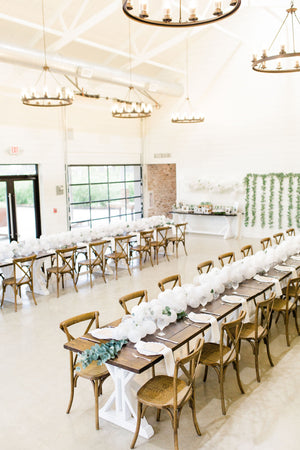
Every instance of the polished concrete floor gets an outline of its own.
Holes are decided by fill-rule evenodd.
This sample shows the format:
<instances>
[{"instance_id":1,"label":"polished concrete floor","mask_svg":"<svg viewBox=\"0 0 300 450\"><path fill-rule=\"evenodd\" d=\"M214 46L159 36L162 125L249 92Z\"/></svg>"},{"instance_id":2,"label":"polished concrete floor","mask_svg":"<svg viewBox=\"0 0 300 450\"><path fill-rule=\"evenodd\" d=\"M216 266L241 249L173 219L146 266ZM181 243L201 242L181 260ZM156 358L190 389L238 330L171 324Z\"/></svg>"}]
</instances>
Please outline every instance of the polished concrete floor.
<instances>
[{"instance_id":1,"label":"polished concrete floor","mask_svg":"<svg viewBox=\"0 0 300 450\"><path fill-rule=\"evenodd\" d=\"M187 239L188 257L181 250L179 258L171 257L168 263L162 256L159 265L152 268L148 262L142 271L135 267L131 278L126 270L120 270L118 282L110 276L106 285L98 275L91 290L86 275L81 275L77 294L70 282L57 299L54 285L51 286L51 296L37 296L38 307L34 305L29 294L15 314L12 303L5 302L0 312L1 363L0 388L0 450L87 450L111 448L128 449L132 438L131 433L100 419L100 430L96 431L94 425L93 393L90 383L80 379L70 415L65 414L69 396L69 355L63 348L66 338L59 329L59 323L68 317L96 309L100 311L101 325L123 315L117 299L121 296L139 289L148 289L150 300L158 294L157 281L165 276L180 272L184 283L191 282L196 274L196 264L209 258L217 259L217 255L230 250L237 251L245 243L253 243L255 250L259 249L258 240L227 240L209 236L189 235ZM179 430L179 444L181 449L231 449L296 450L300 449L300 338L296 335L295 324L291 323L291 348L286 346L283 324L281 320L272 326L271 347L275 368L270 367L262 344L260 357L261 383L256 382L253 357L249 344L242 344L241 375L246 394L240 394L232 367L226 373L225 394L228 411L226 417L221 414L219 391L215 374L210 371L206 383L202 382L202 368L198 379L196 392L197 416L202 434L199 438L194 430L189 407L185 407L182 413ZM164 413L160 422L156 423L154 412L148 409L146 416L156 433L150 440L139 438L135 448L145 449L173 449L171 424L168 416ZM110 377L105 383L100 405L108 398L113 388ZM143 382L148 374L137 377L138 381ZM165 365L161 364L157 371L163 371Z\"/></svg>"}]
</instances>

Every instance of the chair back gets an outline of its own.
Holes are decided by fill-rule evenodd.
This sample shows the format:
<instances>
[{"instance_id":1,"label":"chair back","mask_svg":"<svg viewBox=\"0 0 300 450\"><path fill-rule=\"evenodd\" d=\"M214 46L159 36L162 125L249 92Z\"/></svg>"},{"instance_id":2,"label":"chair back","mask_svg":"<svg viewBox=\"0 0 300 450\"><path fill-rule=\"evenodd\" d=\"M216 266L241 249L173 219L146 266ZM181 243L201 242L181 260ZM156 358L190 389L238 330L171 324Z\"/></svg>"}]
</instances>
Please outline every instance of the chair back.
<instances>
[{"instance_id":1,"label":"chair back","mask_svg":"<svg viewBox=\"0 0 300 450\"><path fill-rule=\"evenodd\" d=\"M272 246L272 242L270 237L266 237L266 238L261 239L260 243L262 244L263 250L264 250L269 247Z\"/></svg>"},{"instance_id":2,"label":"chair back","mask_svg":"<svg viewBox=\"0 0 300 450\"><path fill-rule=\"evenodd\" d=\"M300 291L300 277L295 278L291 279L288 282L286 290L286 307L288 310L289 304L291 299L293 299L292 304L297 303L299 297Z\"/></svg>"},{"instance_id":3,"label":"chair back","mask_svg":"<svg viewBox=\"0 0 300 450\"><path fill-rule=\"evenodd\" d=\"M290 228L286 230L286 234L289 236L295 236L295 230L294 228Z\"/></svg>"},{"instance_id":4,"label":"chair back","mask_svg":"<svg viewBox=\"0 0 300 450\"><path fill-rule=\"evenodd\" d=\"M150 247L151 242L153 239L154 230L150 230L146 231L141 231L140 234L140 245L146 250L148 250Z\"/></svg>"},{"instance_id":5,"label":"chair back","mask_svg":"<svg viewBox=\"0 0 300 450\"><path fill-rule=\"evenodd\" d=\"M196 369L200 361L201 353L203 348L204 342L204 338L199 338L193 350L189 355L182 358L177 358L175 363L173 383L173 402L174 411L178 407L185 403L190 397L191 393L194 388L195 381ZM180 369L185 375L187 379L187 386L178 393L178 373ZM186 367L188 364L189 370Z\"/></svg>"},{"instance_id":6,"label":"chair back","mask_svg":"<svg viewBox=\"0 0 300 450\"><path fill-rule=\"evenodd\" d=\"M75 271L75 267L76 257L77 246L72 246L74 247L69 247L62 249L58 249L56 250L57 268L57 272L68 271L72 273ZM61 268L60 266L59 268L60 264L61 262Z\"/></svg>"},{"instance_id":7,"label":"chair back","mask_svg":"<svg viewBox=\"0 0 300 450\"><path fill-rule=\"evenodd\" d=\"M69 328L74 325L81 324L84 322L88 322L84 332L77 333L77 337L88 333L94 322L95 322L95 327L99 329L99 313L98 311L94 311L92 312L86 313L72 317L60 323L59 328L66 334L68 341L68 342L72 340L76 339L70 332Z\"/></svg>"},{"instance_id":8,"label":"chair back","mask_svg":"<svg viewBox=\"0 0 300 450\"><path fill-rule=\"evenodd\" d=\"M200 274L204 273L208 273L214 266L214 262L211 260L209 260L202 263L198 264L197 269L199 273Z\"/></svg>"},{"instance_id":9,"label":"chair back","mask_svg":"<svg viewBox=\"0 0 300 450\"><path fill-rule=\"evenodd\" d=\"M176 240L179 241L185 242L185 238L186 230L187 223L179 223L181 224L176 224L175 227L176 236Z\"/></svg>"},{"instance_id":10,"label":"chair back","mask_svg":"<svg viewBox=\"0 0 300 450\"><path fill-rule=\"evenodd\" d=\"M173 289L176 285L181 286L181 278L180 274L176 274L165 278L159 281L158 284L159 287L161 291L165 291L165 285L169 283L173 283L170 289Z\"/></svg>"},{"instance_id":11,"label":"chair back","mask_svg":"<svg viewBox=\"0 0 300 450\"><path fill-rule=\"evenodd\" d=\"M243 257L244 258L248 256L253 255L253 249L252 245L247 245L241 248L241 252Z\"/></svg>"},{"instance_id":12,"label":"chair back","mask_svg":"<svg viewBox=\"0 0 300 450\"><path fill-rule=\"evenodd\" d=\"M119 253L123 256L122 257L128 258L129 252L129 243L131 239L134 236L130 235L127 235L129 236L121 236L115 237L115 253Z\"/></svg>"},{"instance_id":13,"label":"chair back","mask_svg":"<svg viewBox=\"0 0 300 450\"><path fill-rule=\"evenodd\" d=\"M275 241L275 242L277 245L281 243L280 242L284 240L284 233L282 232L280 232L275 234L274 233L273 237Z\"/></svg>"},{"instance_id":14,"label":"chair back","mask_svg":"<svg viewBox=\"0 0 300 450\"><path fill-rule=\"evenodd\" d=\"M13 263L14 277L16 280L18 276L18 284L28 284L32 283L33 279L33 265L36 259L36 255L34 254L27 257L22 257L13 259Z\"/></svg>"},{"instance_id":15,"label":"chair back","mask_svg":"<svg viewBox=\"0 0 300 450\"><path fill-rule=\"evenodd\" d=\"M263 327L263 334L269 330L270 326L271 319L273 306L275 298L275 293L272 293L268 299L257 303L256 307L255 316L255 337L256 341L258 339L258 335L259 327Z\"/></svg>"},{"instance_id":16,"label":"chair back","mask_svg":"<svg viewBox=\"0 0 300 450\"><path fill-rule=\"evenodd\" d=\"M156 238L160 246L162 246L166 245L167 241L167 235L170 228L169 226L164 226L162 227L157 227L156 229L157 233L156 234Z\"/></svg>"},{"instance_id":17,"label":"chair back","mask_svg":"<svg viewBox=\"0 0 300 450\"><path fill-rule=\"evenodd\" d=\"M89 243L89 258L91 262L93 258L94 260L92 263L93 266L100 265L101 267L104 265L105 259L105 252L110 242L109 240L100 240L98 241L94 241Z\"/></svg>"},{"instance_id":18,"label":"chair back","mask_svg":"<svg viewBox=\"0 0 300 450\"><path fill-rule=\"evenodd\" d=\"M137 305L138 305L143 301L148 302L148 294L146 290L141 290L126 295L120 298L119 301L120 304L124 310L126 315L130 315L131 314L127 307L127 304L129 301L138 299Z\"/></svg>"},{"instance_id":19,"label":"chair back","mask_svg":"<svg viewBox=\"0 0 300 450\"><path fill-rule=\"evenodd\" d=\"M231 360L233 355L236 356L239 354L240 342L240 338L241 330L243 325L242 322L246 315L245 311L241 311L238 319L234 320L230 322L224 322L221 324L220 343L220 365L226 366ZM225 337L227 341L227 347L230 347L230 350L225 352L224 345Z\"/></svg>"},{"instance_id":20,"label":"chair back","mask_svg":"<svg viewBox=\"0 0 300 450\"><path fill-rule=\"evenodd\" d=\"M231 263L235 262L235 256L234 252L229 252L218 256L218 258L220 262L222 267L223 267L227 264L231 264Z\"/></svg>"}]
</instances>

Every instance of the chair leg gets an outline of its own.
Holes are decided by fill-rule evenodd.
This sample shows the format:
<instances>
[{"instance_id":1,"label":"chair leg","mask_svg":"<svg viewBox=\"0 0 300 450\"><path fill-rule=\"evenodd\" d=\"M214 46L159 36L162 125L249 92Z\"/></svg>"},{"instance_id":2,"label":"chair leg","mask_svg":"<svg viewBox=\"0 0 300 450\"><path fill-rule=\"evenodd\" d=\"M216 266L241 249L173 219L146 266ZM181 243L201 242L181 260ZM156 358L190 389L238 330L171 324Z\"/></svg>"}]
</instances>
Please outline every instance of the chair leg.
<instances>
[{"instance_id":1,"label":"chair leg","mask_svg":"<svg viewBox=\"0 0 300 450\"><path fill-rule=\"evenodd\" d=\"M256 376L257 382L260 382L259 365L258 357L259 351L259 341L255 342L254 355L255 353L255 362Z\"/></svg>"},{"instance_id":2,"label":"chair leg","mask_svg":"<svg viewBox=\"0 0 300 450\"><path fill-rule=\"evenodd\" d=\"M165 255L168 261L169 261L169 259L167 251L167 247L166 245L164 249L165 251ZM176 249L177 251L177 248Z\"/></svg>"},{"instance_id":3,"label":"chair leg","mask_svg":"<svg viewBox=\"0 0 300 450\"><path fill-rule=\"evenodd\" d=\"M269 337L268 334L266 338L264 338L264 342L266 346L267 351L267 355L271 366L272 366L273 368L274 364L271 357L269 345Z\"/></svg>"},{"instance_id":4,"label":"chair leg","mask_svg":"<svg viewBox=\"0 0 300 450\"><path fill-rule=\"evenodd\" d=\"M47 272L47 277L46 286L48 289L49 282L51 275L51 273Z\"/></svg>"},{"instance_id":5,"label":"chair leg","mask_svg":"<svg viewBox=\"0 0 300 450\"><path fill-rule=\"evenodd\" d=\"M118 261L116 257L115 259L115 273L116 281L118 278L117 273L118 265Z\"/></svg>"},{"instance_id":6,"label":"chair leg","mask_svg":"<svg viewBox=\"0 0 300 450\"><path fill-rule=\"evenodd\" d=\"M289 335L289 314L285 314L285 322L286 338L287 346L290 346Z\"/></svg>"},{"instance_id":7,"label":"chair leg","mask_svg":"<svg viewBox=\"0 0 300 450\"><path fill-rule=\"evenodd\" d=\"M241 382L239 368L239 363L238 356L235 361L234 368L235 368L237 380L239 388L242 394L246 393L245 392L243 386Z\"/></svg>"},{"instance_id":8,"label":"chair leg","mask_svg":"<svg viewBox=\"0 0 300 450\"><path fill-rule=\"evenodd\" d=\"M221 404L222 414L225 415L226 415L225 399L224 396L224 372L222 368L221 369L219 377L220 391L221 400Z\"/></svg>"},{"instance_id":9,"label":"chair leg","mask_svg":"<svg viewBox=\"0 0 300 450\"><path fill-rule=\"evenodd\" d=\"M93 272L91 264L89 266L89 270L90 284L91 289L93 285L92 281L92 278ZM77 278L76 283L77 285L78 276L77 274ZM79 274L79 270L78 268L78 272Z\"/></svg>"},{"instance_id":10,"label":"chair leg","mask_svg":"<svg viewBox=\"0 0 300 450\"><path fill-rule=\"evenodd\" d=\"M153 262L152 257L151 250L150 248L149 255L150 259L152 267L153 267Z\"/></svg>"},{"instance_id":11,"label":"chair leg","mask_svg":"<svg viewBox=\"0 0 300 450\"><path fill-rule=\"evenodd\" d=\"M2 294L1 307L3 306L5 293L6 287L8 285L4 284L3 283L2 290Z\"/></svg>"},{"instance_id":12,"label":"chair leg","mask_svg":"<svg viewBox=\"0 0 300 450\"><path fill-rule=\"evenodd\" d=\"M71 275L73 281L74 287L76 292L78 292L78 289L76 285L75 275L75 271L73 271L72 270Z\"/></svg>"},{"instance_id":13,"label":"chair leg","mask_svg":"<svg viewBox=\"0 0 300 450\"><path fill-rule=\"evenodd\" d=\"M203 378L203 382L206 382L208 371L208 367L206 364Z\"/></svg>"},{"instance_id":14,"label":"chair leg","mask_svg":"<svg viewBox=\"0 0 300 450\"><path fill-rule=\"evenodd\" d=\"M295 318L295 323L298 335L300 334L299 329L297 317L297 310L296 308L293 312L294 320Z\"/></svg>"},{"instance_id":15,"label":"chair leg","mask_svg":"<svg viewBox=\"0 0 300 450\"><path fill-rule=\"evenodd\" d=\"M156 247L155 252L156 250L156 254L157 266L158 264L158 247Z\"/></svg>"},{"instance_id":16,"label":"chair leg","mask_svg":"<svg viewBox=\"0 0 300 450\"><path fill-rule=\"evenodd\" d=\"M74 378L72 372L71 375L71 389L69 402L66 412L68 415L71 409L74 397Z\"/></svg>"},{"instance_id":17,"label":"chair leg","mask_svg":"<svg viewBox=\"0 0 300 450\"><path fill-rule=\"evenodd\" d=\"M142 403L138 402L137 411L137 420L135 433L133 439L131 443L130 448L133 449L135 445L139 432L141 420L142 412Z\"/></svg>"},{"instance_id":18,"label":"chair leg","mask_svg":"<svg viewBox=\"0 0 300 450\"><path fill-rule=\"evenodd\" d=\"M126 257L125 259L127 266L130 277L131 275L131 273L128 259Z\"/></svg>"},{"instance_id":19,"label":"chair leg","mask_svg":"<svg viewBox=\"0 0 300 450\"><path fill-rule=\"evenodd\" d=\"M33 283L29 284L29 285L32 295L35 305L37 305L37 303L35 297L33 286Z\"/></svg>"},{"instance_id":20,"label":"chair leg","mask_svg":"<svg viewBox=\"0 0 300 450\"><path fill-rule=\"evenodd\" d=\"M280 316L280 312L278 310L275 322L277 324L278 321Z\"/></svg>"},{"instance_id":21,"label":"chair leg","mask_svg":"<svg viewBox=\"0 0 300 450\"><path fill-rule=\"evenodd\" d=\"M184 250L187 257L187 252L184 240L183 242Z\"/></svg>"},{"instance_id":22,"label":"chair leg","mask_svg":"<svg viewBox=\"0 0 300 450\"><path fill-rule=\"evenodd\" d=\"M176 258L178 258L178 242L176 242Z\"/></svg>"},{"instance_id":23,"label":"chair leg","mask_svg":"<svg viewBox=\"0 0 300 450\"><path fill-rule=\"evenodd\" d=\"M15 284L13 288L14 290L14 296L15 308L15 312L17 312L17 297L18 289L16 285Z\"/></svg>"},{"instance_id":24,"label":"chair leg","mask_svg":"<svg viewBox=\"0 0 300 450\"><path fill-rule=\"evenodd\" d=\"M160 422L158 421L160 421L161 413L161 409L157 409L156 414L156 421Z\"/></svg>"},{"instance_id":25,"label":"chair leg","mask_svg":"<svg viewBox=\"0 0 300 450\"><path fill-rule=\"evenodd\" d=\"M140 250L139 255L139 265L141 271L142 269L142 253Z\"/></svg>"},{"instance_id":26,"label":"chair leg","mask_svg":"<svg viewBox=\"0 0 300 450\"><path fill-rule=\"evenodd\" d=\"M189 402L190 406L192 410L193 421L196 432L200 437L201 433L197 419L196 415L195 400L195 394L193 390L193 394Z\"/></svg>"},{"instance_id":27,"label":"chair leg","mask_svg":"<svg viewBox=\"0 0 300 450\"><path fill-rule=\"evenodd\" d=\"M176 409L174 412L173 426L174 436L174 450L178 450L178 412Z\"/></svg>"},{"instance_id":28,"label":"chair leg","mask_svg":"<svg viewBox=\"0 0 300 450\"><path fill-rule=\"evenodd\" d=\"M59 296L59 275L57 275L56 279L57 277L57 299Z\"/></svg>"},{"instance_id":29,"label":"chair leg","mask_svg":"<svg viewBox=\"0 0 300 450\"><path fill-rule=\"evenodd\" d=\"M95 405L95 425L97 430L99 430L99 410L98 401L99 397L98 388L98 380L95 380L94 383L94 387Z\"/></svg>"}]
</instances>

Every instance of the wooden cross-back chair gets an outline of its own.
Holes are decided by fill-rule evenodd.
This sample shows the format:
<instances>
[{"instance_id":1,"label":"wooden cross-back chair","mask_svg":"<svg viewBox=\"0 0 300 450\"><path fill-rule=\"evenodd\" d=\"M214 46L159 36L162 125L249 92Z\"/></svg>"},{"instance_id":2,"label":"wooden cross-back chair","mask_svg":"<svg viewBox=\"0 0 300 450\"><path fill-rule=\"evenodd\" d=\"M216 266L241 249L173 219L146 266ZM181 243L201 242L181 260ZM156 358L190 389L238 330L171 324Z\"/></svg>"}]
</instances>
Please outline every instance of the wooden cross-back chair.
<instances>
[{"instance_id":1,"label":"wooden cross-back chair","mask_svg":"<svg viewBox=\"0 0 300 450\"><path fill-rule=\"evenodd\" d=\"M129 274L131 276L130 266L129 265L129 247L130 247L129 243L130 241L133 237L133 235L129 235L125 236L118 236L114 238L115 240L115 251L111 253L105 255L106 260L111 259L114 261L115 265L115 273L116 281L118 278L118 265L119 261L123 259L126 263Z\"/></svg>"},{"instance_id":2,"label":"wooden cross-back chair","mask_svg":"<svg viewBox=\"0 0 300 450\"><path fill-rule=\"evenodd\" d=\"M275 242L277 245L281 243L280 242L284 240L284 233L282 232L280 232L275 234L274 233L273 237L275 241Z\"/></svg>"},{"instance_id":3,"label":"wooden cross-back chair","mask_svg":"<svg viewBox=\"0 0 300 450\"><path fill-rule=\"evenodd\" d=\"M283 316L285 325L285 330L287 346L290 346L289 331L289 318L291 313L295 319L295 323L298 335L300 334L297 318L297 306L298 300L300 293L300 277L290 279L286 288L283 292L284 295L280 298L275 298L273 306L273 311L277 313L276 324L281 314Z\"/></svg>"},{"instance_id":4,"label":"wooden cross-back chair","mask_svg":"<svg viewBox=\"0 0 300 450\"><path fill-rule=\"evenodd\" d=\"M92 277L94 270L98 267L100 268L104 282L106 282L105 273L106 261L105 256L105 252L110 242L109 240L101 240L97 241L89 242L89 246L88 250L89 254L89 258L78 262L78 268L77 281L81 271L82 267L86 267L88 269L90 280L90 285L92 288Z\"/></svg>"},{"instance_id":5,"label":"wooden cross-back chair","mask_svg":"<svg viewBox=\"0 0 300 450\"><path fill-rule=\"evenodd\" d=\"M169 226L165 226L161 227L157 227L156 230L156 240L152 241L151 243L151 247L154 251L154 255L156 259L157 265L158 263L158 253L160 248L164 248L164 253L168 261L169 261L167 250L168 241L167 240L167 235L170 228Z\"/></svg>"},{"instance_id":6,"label":"wooden cross-back chair","mask_svg":"<svg viewBox=\"0 0 300 450\"><path fill-rule=\"evenodd\" d=\"M184 405L188 402L191 409L194 426L197 434L201 435L200 429L197 421L195 405L195 386L196 368L199 362L204 341L201 337L197 342L193 351L187 356L176 359L174 373L173 377L164 375L155 376L143 385L137 393L137 419L136 430L130 448L134 448L139 432L141 420L147 407L153 407L157 409L157 419L159 422L161 410L166 410L171 418L174 438L174 449L178 450L178 432L180 415ZM182 380L178 378L179 369L185 374L187 381ZM185 367L189 365L190 371ZM198 446L194 445L195 449Z\"/></svg>"},{"instance_id":7,"label":"wooden cross-back chair","mask_svg":"<svg viewBox=\"0 0 300 450\"><path fill-rule=\"evenodd\" d=\"M262 239L261 240L260 242L262 245L264 251L265 249L272 246L272 241L270 237L267 237Z\"/></svg>"},{"instance_id":8,"label":"wooden cross-back chair","mask_svg":"<svg viewBox=\"0 0 300 450\"><path fill-rule=\"evenodd\" d=\"M64 277L67 273L71 276L76 293L78 290L76 284L76 256L77 246L72 247L68 247L63 249L56 249L56 260L55 265L47 269L47 289L48 287L50 278L52 274L56 276L57 284L57 297L59 297L59 282L61 278L62 284L63 289L64 287Z\"/></svg>"},{"instance_id":9,"label":"wooden cross-back chair","mask_svg":"<svg viewBox=\"0 0 300 450\"><path fill-rule=\"evenodd\" d=\"M295 230L294 228L290 228L286 230L286 234L289 236L295 236Z\"/></svg>"},{"instance_id":10,"label":"wooden cross-back chair","mask_svg":"<svg viewBox=\"0 0 300 450\"><path fill-rule=\"evenodd\" d=\"M69 414L72 406L74 395L74 390L77 385L78 378L83 378L91 381L93 386L95 405L95 424L97 431L99 428L99 415L98 398L102 393L102 386L103 382L109 375L105 365L97 365L97 361L93 361L89 366L84 369L78 361L78 354L71 351L69 351L70 365L70 377L71 387L70 398L66 413ZM99 328L99 311L92 311L94 312L85 313L68 319L60 323L60 328L66 335L69 342L75 338L71 333L69 329L71 326L85 323L86 327L84 333L77 334L77 337L88 333L94 323L95 323L95 328ZM80 367L80 371L76 370Z\"/></svg>"},{"instance_id":11,"label":"wooden cross-back chair","mask_svg":"<svg viewBox=\"0 0 300 450\"><path fill-rule=\"evenodd\" d=\"M246 245L242 247L240 251L241 251L243 258L247 257L248 256L253 255L253 249L252 245Z\"/></svg>"},{"instance_id":12,"label":"wooden cross-back chair","mask_svg":"<svg viewBox=\"0 0 300 450\"><path fill-rule=\"evenodd\" d=\"M4 299L5 293L7 286L11 286L13 288L14 294L15 311L17 311L17 300L18 290L21 297L21 285L28 285L32 295L35 305L37 305L34 293L33 286L33 265L36 259L36 254L27 257L15 258L13 261L13 276L8 278L4 278L2 284L2 297L1 306L3 306Z\"/></svg>"},{"instance_id":13,"label":"wooden cross-back chair","mask_svg":"<svg viewBox=\"0 0 300 450\"><path fill-rule=\"evenodd\" d=\"M151 251L151 243L153 239L154 230L149 230L147 231L141 231L140 234L140 244L131 247L131 252L137 252L139 255L139 266L141 271L142 269L142 265L143 255L144 257L144 263L146 260L147 255L149 256L151 263L153 267L153 263Z\"/></svg>"},{"instance_id":14,"label":"wooden cross-back chair","mask_svg":"<svg viewBox=\"0 0 300 450\"><path fill-rule=\"evenodd\" d=\"M266 346L267 354L270 364L273 368L274 365L271 356L269 346L269 331L275 296L275 293L272 293L269 299L260 302L256 304L255 318L253 322L248 322L244 323L241 331L240 338L242 340L248 341L252 347L255 360L256 377L258 382L260 382L259 365L258 357L259 353L259 343L263 340Z\"/></svg>"},{"instance_id":15,"label":"wooden cross-back chair","mask_svg":"<svg viewBox=\"0 0 300 450\"><path fill-rule=\"evenodd\" d=\"M203 262L199 264L198 263L197 269L199 273L200 274L204 273L208 273L214 266L214 262L212 260L208 260L208 261Z\"/></svg>"},{"instance_id":16,"label":"wooden cross-back chair","mask_svg":"<svg viewBox=\"0 0 300 450\"><path fill-rule=\"evenodd\" d=\"M135 302L138 306L142 301L148 302L148 294L146 290L141 290L126 295L121 297L119 300L120 305L121 305L124 310L126 315L130 315L131 314L127 306L129 301L133 300L137 300L139 301Z\"/></svg>"},{"instance_id":17,"label":"wooden cross-back chair","mask_svg":"<svg viewBox=\"0 0 300 450\"><path fill-rule=\"evenodd\" d=\"M178 258L178 247L180 242L181 242L184 248L185 254L187 255L186 247L185 243L186 239L186 229L187 223L181 223L175 225L175 236L169 237L167 239L167 245L172 242L173 246L173 254L174 252L174 245L176 248L176 258Z\"/></svg>"},{"instance_id":18,"label":"wooden cross-back chair","mask_svg":"<svg viewBox=\"0 0 300 450\"><path fill-rule=\"evenodd\" d=\"M246 314L243 310L237 319L230 322L223 322L221 325L220 340L220 344L208 342L204 344L200 359L200 363L205 365L205 371L203 381L205 382L207 378L208 367L212 367L217 373L220 386L221 406L223 415L225 415L226 411L224 395L224 382L225 372L228 366L232 363L236 373L238 385L242 394L245 393L240 379L239 366L239 361L240 339L242 327L243 326L242 322ZM227 340L227 345L224 344L226 336Z\"/></svg>"},{"instance_id":19,"label":"wooden cross-back chair","mask_svg":"<svg viewBox=\"0 0 300 450\"><path fill-rule=\"evenodd\" d=\"M169 276L162 279L158 282L158 285L161 291L165 291L165 285L171 283L173 283L171 287L168 288L173 289L177 284L180 288L181 284L181 278L180 274L174 274L176 275Z\"/></svg>"},{"instance_id":20,"label":"wooden cross-back chair","mask_svg":"<svg viewBox=\"0 0 300 450\"><path fill-rule=\"evenodd\" d=\"M218 258L222 267L223 267L227 264L231 264L231 263L235 262L235 253L233 252L228 252L218 256Z\"/></svg>"}]
</instances>

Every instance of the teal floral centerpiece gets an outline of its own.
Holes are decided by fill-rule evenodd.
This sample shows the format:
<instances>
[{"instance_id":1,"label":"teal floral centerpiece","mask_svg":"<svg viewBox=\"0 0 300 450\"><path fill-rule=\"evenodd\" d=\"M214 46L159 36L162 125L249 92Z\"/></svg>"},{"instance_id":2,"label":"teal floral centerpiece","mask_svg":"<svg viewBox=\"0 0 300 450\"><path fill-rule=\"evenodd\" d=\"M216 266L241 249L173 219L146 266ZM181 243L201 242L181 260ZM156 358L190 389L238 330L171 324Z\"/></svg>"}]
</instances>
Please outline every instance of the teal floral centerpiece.
<instances>
[{"instance_id":1,"label":"teal floral centerpiece","mask_svg":"<svg viewBox=\"0 0 300 450\"><path fill-rule=\"evenodd\" d=\"M108 342L100 345L96 344L89 349L85 350L81 355L81 360L82 368L84 369L94 361L97 361L97 365L101 365L111 359L115 358L121 349L128 341L126 338L121 340L111 340ZM77 370L80 371L80 367L77 367Z\"/></svg>"}]
</instances>

